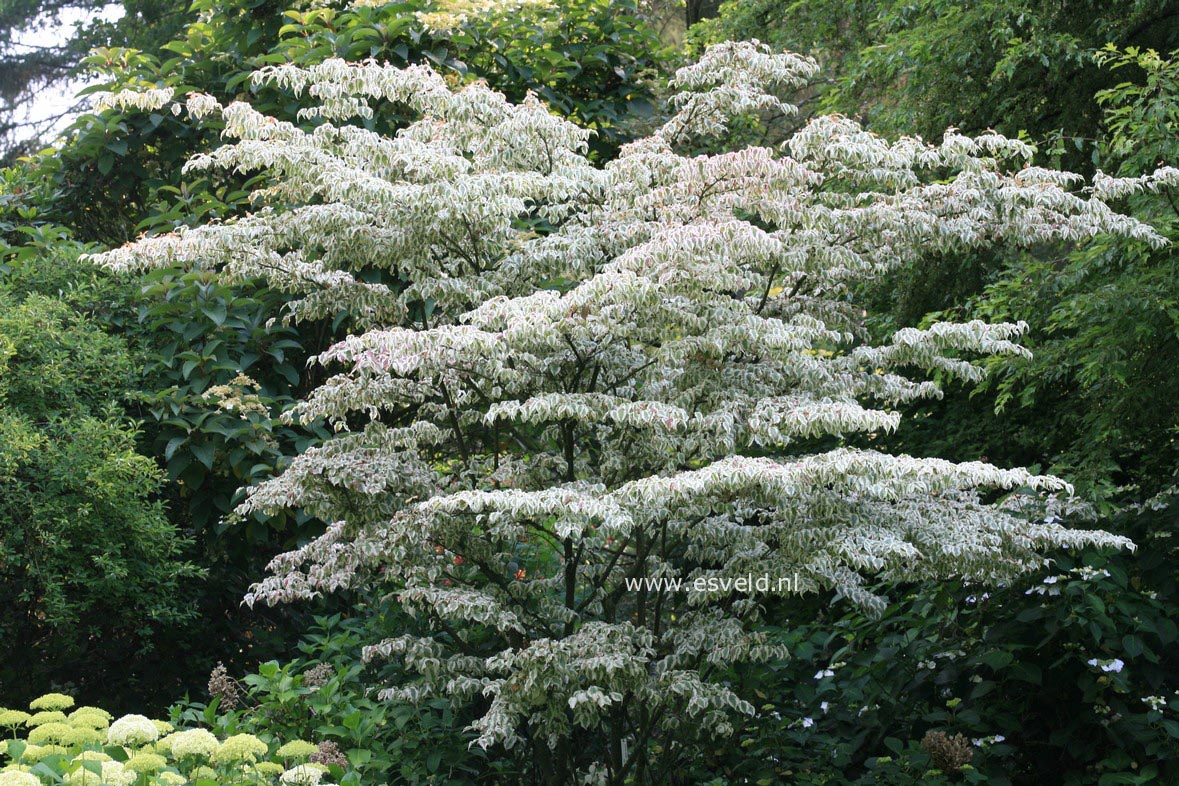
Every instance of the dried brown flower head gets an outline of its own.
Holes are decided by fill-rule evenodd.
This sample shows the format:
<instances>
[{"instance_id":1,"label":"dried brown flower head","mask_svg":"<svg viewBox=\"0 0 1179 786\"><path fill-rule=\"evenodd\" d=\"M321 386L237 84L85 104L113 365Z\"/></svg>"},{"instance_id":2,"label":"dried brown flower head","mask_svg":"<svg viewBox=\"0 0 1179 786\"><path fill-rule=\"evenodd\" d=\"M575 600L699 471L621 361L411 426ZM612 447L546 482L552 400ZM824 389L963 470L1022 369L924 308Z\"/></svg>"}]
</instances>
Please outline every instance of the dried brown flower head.
<instances>
[{"instance_id":1,"label":"dried brown flower head","mask_svg":"<svg viewBox=\"0 0 1179 786\"><path fill-rule=\"evenodd\" d=\"M310 688L320 688L336 675L334 667L327 663L321 663L303 673L303 686Z\"/></svg>"},{"instance_id":2,"label":"dried brown flower head","mask_svg":"<svg viewBox=\"0 0 1179 786\"><path fill-rule=\"evenodd\" d=\"M317 751L309 757L309 762L327 765L335 764L346 769L349 765L349 762L337 744L331 741L318 742Z\"/></svg>"},{"instance_id":3,"label":"dried brown flower head","mask_svg":"<svg viewBox=\"0 0 1179 786\"><path fill-rule=\"evenodd\" d=\"M237 683L229 674L223 663L219 662L209 675L208 690L210 697L220 700L219 707L226 710L234 710L241 702L241 691Z\"/></svg>"},{"instance_id":4,"label":"dried brown flower head","mask_svg":"<svg viewBox=\"0 0 1179 786\"><path fill-rule=\"evenodd\" d=\"M933 763L938 769L948 772L956 771L969 764L973 757L974 751L968 739L961 734L949 735L942 731L927 731L921 742L921 746L930 756Z\"/></svg>"}]
</instances>

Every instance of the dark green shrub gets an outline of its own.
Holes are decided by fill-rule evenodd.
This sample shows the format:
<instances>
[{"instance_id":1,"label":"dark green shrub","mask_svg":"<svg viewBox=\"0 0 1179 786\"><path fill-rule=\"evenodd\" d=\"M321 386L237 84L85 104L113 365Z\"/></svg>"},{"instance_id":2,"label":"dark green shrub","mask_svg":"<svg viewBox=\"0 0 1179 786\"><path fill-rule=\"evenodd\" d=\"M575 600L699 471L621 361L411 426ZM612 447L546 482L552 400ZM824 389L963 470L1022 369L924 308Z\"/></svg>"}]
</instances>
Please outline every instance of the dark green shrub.
<instances>
[{"instance_id":1,"label":"dark green shrub","mask_svg":"<svg viewBox=\"0 0 1179 786\"><path fill-rule=\"evenodd\" d=\"M132 367L125 345L61 302L33 293L23 300L0 289L0 635L6 654L0 661L0 696L22 700L49 686L75 681L83 694L125 690L143 676L145 659L156 656L163 635L194 618L196 582L202 572L181 557L188 542L166 518L164 507L153 499L164 478L152 460L135 452L135 431L116 404L130 382Z\"/></svg>"}]
</instances>

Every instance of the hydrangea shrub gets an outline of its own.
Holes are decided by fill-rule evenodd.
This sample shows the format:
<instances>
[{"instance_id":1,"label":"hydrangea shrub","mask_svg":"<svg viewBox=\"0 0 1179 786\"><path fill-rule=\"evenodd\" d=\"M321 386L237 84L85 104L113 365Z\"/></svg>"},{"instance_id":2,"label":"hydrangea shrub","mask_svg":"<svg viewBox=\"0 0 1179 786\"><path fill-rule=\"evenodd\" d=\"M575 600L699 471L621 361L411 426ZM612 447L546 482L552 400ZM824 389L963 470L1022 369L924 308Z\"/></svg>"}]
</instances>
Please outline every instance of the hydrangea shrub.
<instances>
[{"instance_id":1,"label":"hydrangea shrub","mask_svg":"<svg viewBox=\"0 0 1179 786\"><path fill-rule=\"evenodd\" d=\"M1077 244L1105 232L1162 243L1150 227L1110 210L1102 196L1177 182L1174 170L1129 182L1103 178L1086 187L1077 175L1030 166L1030 146L997 134L886 141L841 116L816 117L778 148L752 146L702 155L745 116L795 111L779 97L816 73L812 60L747 43L718 45L676 75L669 121L601 168L586 157L587 132L553 114L535 97L514 105L482 84L455 89L430 68L342 62L265 68L254 79L313 99L300 116L318 123L311 132L265 116L245 104L132 92L110 98L124 106L219 117L233 142L189 162L191 171L239 169L263 174L256 214L142 240L95 257L111 269L132 271L177 264L217 270L228 281L259 278L292 295L291 320L348 317L355 333L313 361L338 372L286 415L292 421L330 423L337 437L298 456L281 475L252 489L241 513L304 509L328 523L324 536L276 559L248 602L284 603L354 586L380 586L435 632L372 642L365 657L401 659L419 678L381 689L384 698L414 702L440 696L479 709L478 744L513 750L540 783L665 783L698 737L732 733L735 718L757 712L723 677L735 665L786 656L762 632L766 605L816 591L874 610L882 606L871 582L959 577L994 584L1042 565L1043 551L1060 546L1131 547L1127 539L1065 527L1070 487L1060 479L978 462L957 464L848 446L899 426L898 403L940 395L929 374L977 380L979 356L1020 353L1021 324L949 323L899 331L883 346L866 344L862 310L850 299L856 282L929 255L1005 245ZM391 137L351 123L392 104L419 118Z\"/></svg>"},{"instance_id":2,"label":"hydrangea shrub","mask_svg":"<svg viewBox=\"0 0 1179 786\"><path fill-rule=\"evenodd\" d=\"M88 706L74 707L73 697L53 692L34 700L27 711L0 708L0 728L6 738L0 744L4 764L0 769L0 786L39 786L63 783L73 786L219 786L230 783L245 786L334 786L329 780L350 779L339 765L328 766L308 761L318 746L302 740L268 741L252 734L232 734L220 738L204 728L175 729L171 724L133 713L116 719L101 708Z\"/></svg>"}]
</instances>

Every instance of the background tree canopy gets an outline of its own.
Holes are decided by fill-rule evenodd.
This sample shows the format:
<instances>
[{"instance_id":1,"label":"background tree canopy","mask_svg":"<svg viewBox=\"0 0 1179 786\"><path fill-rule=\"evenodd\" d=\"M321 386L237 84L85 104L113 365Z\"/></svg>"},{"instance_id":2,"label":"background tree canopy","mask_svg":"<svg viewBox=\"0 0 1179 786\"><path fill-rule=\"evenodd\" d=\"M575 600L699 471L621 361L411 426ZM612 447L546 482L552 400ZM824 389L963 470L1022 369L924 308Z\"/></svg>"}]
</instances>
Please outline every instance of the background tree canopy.
<instances>
[{"instance_id":1,"label":"background tree canopy","mask_svg":"<svg viewBox=\"0 0 1179 786\"><path fill-rule=\"evenodd\" d=\"M1167 0L1063 3L941 0L915 2L754 0L724 4L719 17L700 24L692 33L698 42L755 37L787 50L815 54L825 69L814 100L817 107L862 118L869 128L885 134L912 133L938 140L948 126L974 133L990 128L1009 135L1026 133L1044 155L1060 158L1066 166L1087 172L1102 125L1102 112L1094 96L1118 82L1118 77L1100 66L1095 53L1107 44L1168 52L1179 46L1179 8Z\"/></svg>"},{"instance_id":2,"label":"background tree canopy","mask_svg":"<svg viewBox=\"0 0 1179 786\"><path fill-rule=\"evenodd\" d=\"M93 47L125 46L152 51L168 41L182 29L188 18L184 5L153 0L131 0L121 3L111 3L104 0L89 2L74 0L12 0L0 6L0 151L0 161L10 164L19 156L36 149L46 141L44 135L57 117L34 118L30 126L22 126L21 115L47 91L66 89L70 79L78 75L83 60ZM62 19L79 21L65 24L63 40L55 42L44 35L44 29Z\"/></svg>"}]
</instances>

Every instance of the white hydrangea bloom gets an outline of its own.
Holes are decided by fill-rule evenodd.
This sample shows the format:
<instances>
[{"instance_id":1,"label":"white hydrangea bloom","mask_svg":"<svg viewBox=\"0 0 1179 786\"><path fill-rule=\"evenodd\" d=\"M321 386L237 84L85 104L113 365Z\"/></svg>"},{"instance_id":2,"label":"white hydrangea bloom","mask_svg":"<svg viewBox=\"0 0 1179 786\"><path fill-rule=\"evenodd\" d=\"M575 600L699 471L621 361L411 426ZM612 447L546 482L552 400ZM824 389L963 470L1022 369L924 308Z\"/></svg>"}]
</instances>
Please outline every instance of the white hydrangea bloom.
<instances>
[{"instance_id":1,"label":"white hydrangea bloom","mask_svg":"<svg viewBox=\"0 0 1179 786\"><path fill-rule=\"evenodd\" d=\"M107 731L107 744L129 747L136 747L155 741L159 738L159 731L151 719L141 715L131 714L119 718L112 723Z\"/></svg>"},{"instance_id":2,"label":"white hydrangea bloom","mask_svg":"<svg viewBox=\"0 0 1179 786\"><path fill-rule=\"evenodd\" d=\"M280 777L280 782L289 786L319 786L325 773L322 768L314 764L301 764L284 771Z\"/></svg>"},{"instance_id":3,"label":"white hydrangea bloom","mask_svg":"<svg viewBox=\"0 0 1179 786\"><path fill-rule=\"evenodd\" d=\"M1058 517L1075 508L1064 481L1019 470L816 445L857 434L864 444L900 425L895 404L941 395L927 374L977 381L981 355L1023 355L1024 324L947 323L899 331L880 347L863 343L863 314L849 299L857 283L933 255L987 247L1077 243L1105 233L1163 243L1153 229L1109 208L1102 196L1171 181L1169 172L1133 185L1097 180L1086 195L1077 176L1027 166L1028 145L994 134L886 141L846 117L816 117L778 149L751 147L714 155L685 154L684 140L722 133L739 114L787 110L774 89L797 87L814 73L814 62L749 43L721 45L678 74L673 116L657 134L626 146L618 159L598 169L586 157L587 133L529 99L515 106L480 83L453 90L432 69L337 61L263 69L256 79L305 98L314 131L274 120L239 102L220 109L230 143L190 161L189 168L265 172L271 186L255 195L261 209L246 218L153 237L93 257L111 269L135 271L176 264L215 269L229 281L259 277L292 297L291 320L349 314L354 332L313 360L336 373L285 416L294 423L324 418L339 435L296 458L284 473L250 490L241 512L302 509L330 523L321 537L274 560L248 602L282 603L358 585L380 583L445 636L398 636L366 647L366 658L397 658L418 680L384 688L385 698L486 703L474 726L480 745L530 745L546 756L562 749L568 782L620 772L621 762L592 760L593 748L567 742L607 731L619 714L653 734L690 727L726 735L753 704L710 677L732 665L785 656L757 625L767 606L804 592L826 592L871 610L882 607L869 582L960 577L979 583L1004 582L1042 566L1046 548L1133 545L1103 532L1069 529ZM370 115L373 100L392 102L417 119L388 138L347 123ZM752 574L790 579L735 592L730 582ZM218 112L202 98L193 114Z\"/></svg>"},{"instance_id":4,"label":"white hydrangea bloom","mask_svg":"<svg viewBox=\"0 0 1179 786\"><path fill-rule=\"evenodd\" d=\"M37 776L27 772L15 769L8 769L0 773L0 786L42 786L42 782Z\"/></svg>"},{"instance_id":5,"label":"white hydrangea bloom","mask_svg":"<svg viewBox=\"0 0 1179 786\"><path fill-rule=\"evenodd\" d=\"M63 775L63 781L71 786L129 786L135 783L138 777L136 772L126 769L122 763L117 761L102 761L98 763L101 769L101 774L82 767Z\"/></svg>"}]
</instances>

